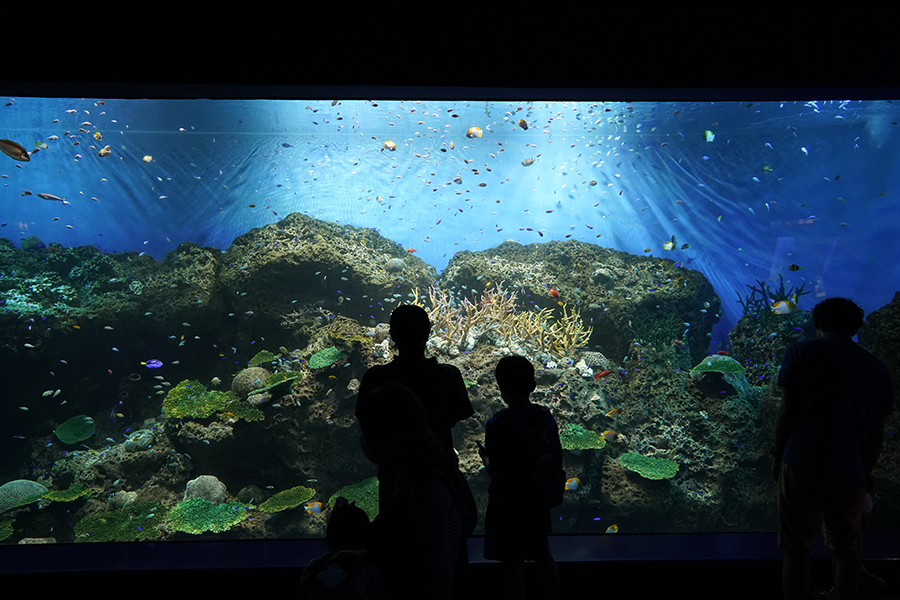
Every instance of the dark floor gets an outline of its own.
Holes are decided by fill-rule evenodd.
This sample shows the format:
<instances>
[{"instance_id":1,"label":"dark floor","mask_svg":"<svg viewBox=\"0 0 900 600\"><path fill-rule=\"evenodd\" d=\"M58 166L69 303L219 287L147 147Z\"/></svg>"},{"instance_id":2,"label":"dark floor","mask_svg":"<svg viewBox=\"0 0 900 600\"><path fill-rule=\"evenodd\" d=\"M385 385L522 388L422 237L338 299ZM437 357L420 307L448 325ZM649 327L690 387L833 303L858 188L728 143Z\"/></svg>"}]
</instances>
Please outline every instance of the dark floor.
<instances>
[{"instance_id":1,"label":"dark floor","mask_svg":"<svg viewBox=\"0 0 900 600\"><path fill-rule=\"evenodd\" d=\"M592 598L647 599L681 597L697 600L781 599L780 563L771 561L719 562L642 561L644 562L560 563L563 597L567 599ZM94 572L4 575L2 579L3 588L42 590L41 594L62 595L70 599L107 597L134 600L157 600L161 598L270 598L289 599L293 597L301 569L272 568L241 570L207 570ZM503 596L498 563L471 564L468 600L501 600ZM869 571L888 579L887 587L875 600L900 600L900 564L896 561L875 561L868 564ZM819 559L813 563L813 579L821 589L830 584L829 561ZM530 571L526 574L533 599L541 598L536 573Z\"/></svg>"},{"instance_id":2,"label":"dark floor","mask_svg":"<svg viewBox=\"0 0 900 600\"><path fill-rule=\"evenodd\" d=\"M152 544L101 544L34 546L0 546L0 598L8 597L7 590L26 589L69 599L121 598L129 600L157 600L161 598L293 599L304 563L325 550L322 540L287 540L262 542L195 542ZM648 599L682 597L697 600L781 599L781 559L772 533L753 534L643 535L623 536L552 536L550 545L559 565L565 599L596 598ZM900 600L900 557L900 545L900 534L867 535L863 561L869 571L888 581L876 600ZM500 564L480 560L482 539L469 539L470 564L467 600L503 600ZM813 589L831 588L830 559L824 548L817 548L810 566ZM531 568L526 571L531 598L541 598L537 574Z\"/></svg>"}]
</instances>

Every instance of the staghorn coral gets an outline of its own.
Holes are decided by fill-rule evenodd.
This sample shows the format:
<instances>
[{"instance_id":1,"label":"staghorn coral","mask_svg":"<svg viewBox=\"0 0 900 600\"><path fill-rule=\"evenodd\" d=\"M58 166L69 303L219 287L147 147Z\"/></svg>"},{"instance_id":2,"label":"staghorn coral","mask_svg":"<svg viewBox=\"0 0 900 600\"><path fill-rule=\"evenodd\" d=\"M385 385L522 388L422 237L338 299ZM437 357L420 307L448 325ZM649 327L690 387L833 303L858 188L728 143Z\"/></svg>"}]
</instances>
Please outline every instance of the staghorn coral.
<instances>
[{"instance_id":1,"label":"staghorn coral","mask_svg":"<svg viewBox=\"0 0 900 600\"><path fill-rule=\"evenodd\" d=\"M578 347L586 344L593 329L584 327L577 309L562 305L563 317L555 320L552 311L546 308L535 311L516 311L516 292L506 293L500 284L485 290L477 301L464 298L457 302L448 291L430 287L427 294L430 307L426 307L422 299L415 290L412 303L425 309L432 323L436 335L447 347L459 350L471 349L479 341L488 341L499 347L506 346L516 343L535 353L548 353L557 358L562 358L570 354Z\"/></svg>"}]
</instances>

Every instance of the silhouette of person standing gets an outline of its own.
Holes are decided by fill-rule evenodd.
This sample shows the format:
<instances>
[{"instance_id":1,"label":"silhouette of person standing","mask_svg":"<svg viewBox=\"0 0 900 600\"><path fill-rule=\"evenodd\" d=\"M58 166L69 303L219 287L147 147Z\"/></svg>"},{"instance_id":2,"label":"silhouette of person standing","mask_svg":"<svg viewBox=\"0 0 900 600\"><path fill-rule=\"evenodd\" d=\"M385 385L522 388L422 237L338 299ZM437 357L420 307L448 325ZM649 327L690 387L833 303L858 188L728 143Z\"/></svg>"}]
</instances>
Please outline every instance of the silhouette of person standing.
<instances>
[{"instance_id":1,"label":"silhouette of person standing","mask_svg":"<svg viewBox=\"0 0 900 600\"><path fill-rule=\"evenodd\" d=\"M856 596L860 573L861 517L866 490L872 483L872 470L880 456L885 422L893 408L894 398L889 371L881 361L857 345L853 339L863 322L863 310L846 298L829 298L813 308L814 323L820 337L792 344L786 349L778 380L783 396L776 423L773 469L773 478L778 482L779 516L778 544L784 556L782 579L783 589L786 600L807 600L809 592L809 560L821 517L827 526L833 554L835 598L849 600Z\"/></svg>"},{"instance_id":2,"label":"silhouette of person standing","mask_svg":"<svg viewBox=\"0 0 900 600\"><path fill-rule=\"evenodd\" d=\"M485 525L484 558L503 562L504 584L508 600L517 600L526 598L524 570L524 560L534 560L548 598L559 599L561 594L558 568L549 548L548 534L551 529L550 506L534 493L540 483L537 473L538 464L542 459L552 463L563 479L558 482L560 493L565 486L561 469L562 450L557 425L548 408L530 403L529 397L535 388L534 367L525 357L508 355L499 361L495 371L497 383L504 401L509 406L493 416L485 425L485 443L480 452L491 479Z\"/></svg>"},{"instance_id":3,"label":"silhouette of person standing","mask_svg":"<svg viewBox=\"0 0 900 600\"><path fill-rule=\"evenodd\" d=\"M356 413L359 417L360 399L386 383L400 383L410 389L420 401L430 428L450 465L458 467L458 457L453 446L452 429L458 421L467 419L474 414L461 373L455 366L438 363L435 357L425 358L425 350L431 327L430 319L424 309L415 305L404 305L396 308L392 313L390 321L390 335L400 354L388 364L373 366L366 371L359 388ZM382 500L382 491L391 486L393 477L386 466L379 465L379 496Z\"/></svg>"}]
</instances>

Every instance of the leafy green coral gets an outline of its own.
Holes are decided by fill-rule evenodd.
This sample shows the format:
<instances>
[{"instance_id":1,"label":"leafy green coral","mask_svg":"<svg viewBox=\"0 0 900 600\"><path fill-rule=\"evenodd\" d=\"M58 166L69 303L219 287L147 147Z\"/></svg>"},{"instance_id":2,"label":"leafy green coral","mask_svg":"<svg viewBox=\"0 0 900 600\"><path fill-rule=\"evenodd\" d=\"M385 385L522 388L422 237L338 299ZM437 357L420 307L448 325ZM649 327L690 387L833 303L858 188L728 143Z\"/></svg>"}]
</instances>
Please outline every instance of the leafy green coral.
<instances>
[{"instance_id":1,"label":"leafy green coral","mask_svg":"<svg viewBox=\"0 0 900 600\"><path fill-rule=\"evenodd\" d=\"M231 392L208 391L198 380L184 380L169 391L163 403L163 408L167 416L174 418L205 418L225 408L228 401L232 396Z\"/></svg>"},{"instance_id":2,"label":"leafy green coral","mask_svg":"<svg viewBox=\"0 0 900 600\"><path fill-rule=\"evenodd\" d=\"M334 347L329 347L314 354L309 360L309 367L312 369L320 369L331 365L347 356L347 352L338 349Z\"/></svg>"},{"instance_id":3,"label":"leafy green coral","mask_svg":"<svg viewBox=\"0 0 900 600\"><path fill-rule=\"evenodd\" d=\"M259 366L265 363L269 363L277 359L278 356L266 350L262 350L255 355L248 363L248 366L252 367Z\"/></svg>"},{"instance_id":4,"label":"leafy green coral","mask_svg":"<svg viewBox=\"0 0 900 600\"><path fill-rule=\"evenodd\" d=\"M248 422L261 421L265 419L265 415L262 411L239 399L234 398L229 400L222 412L220 414L226 417L232 417L238 419L242 419Z\"/></svg>"},{"instance_id":5,"label":"leafy green coral","mask_svg":"<svg viewBox=\"0 0 900 600\"><path fill-rule=\"evenodd\" d=\"M40 500L42 496L48 492L48 488L37 482L29 480L14 480L0 486L0 513Z\"/></svg>"},{"instance_id":6,"label":"leafy green coral","mask_svg":"<svg viewBox=\"0 0 900 600\"><path fill-rule=\"evenodd\" d=\"M67 444L74 444L89 438L93 435L95 428L93 419L85 415L79 415L69 419L58 426L55 431L56 437L61 441Z\"/></svg>"},{"instance_id":7,"label":"leafy green coral","mask_svg":"<svg viewBox=\"0 0 900 600\"><path fill-rule=\"evenodd\" d=\"M93 494L92 490L84 488L82 484L78 482L74 482L67 490L55 490L45 493L42 497L43 500L48 500L60 502L66 502L73 501L83 496L89 495Z\"/></svg>"},{"instance_id":8,"label":"leafy green coral","mask_svg":"<svg viewBox=\"0 0 900 600\"><path fill-rule=\"evenodd\" d=\"M0 521L0 541L4 540L9 537L14 533L14 520L9 518L8 520Z\"/></svg>"},{"instance_id":9,"label":"leafy green coral","mask_svg":"<svg viewBox=\"0 0 900 600\"><path fill-rule=\"evenodd\" d=\"M121 542L154 540L160 537L160 533L157 528L165 520L166 510L162 503L158 502L142 502L128 505L115 511L94 514L86 517L77 523L74 528L75 542Z\"/></svg>"},{"instance_id":10,"label":"leafy green coral","mask_svg":"<svg viewBox=\"0 0 900 600\"><path fill-rule=\"evenodd\" d=\"M712 355L703 359L698 365L691 369L692 374L711 372L728 373L745 373L746 369L735 359L725 355Z\"/></svg>"},{"instance_id":11,"label":"leafy green coral","mask_svg":"<svg viewBox=\"0 0 900 600\"><path fill-rule=\"evenodd\" d=\"M264 502L259 506L259 510L270 513L277 512L298 506L306 502L314 496L316 492L313 489L301 486L297 486L283 491L276 494Z\"/></svg>"},{"instance_id":12,"label":"leafy green coral","mask_svg":"<svg viewBox=\"0 0 900 600\"><path fill-rule=\"evenodd\" d=\"M677 463L669 459L649 457L634 453L629 452L620 456L619 461L624 467L648 479L655 480L670 479L675 476L679 468Z\"/></svg>"},{"instance_id":13,"label":"leafy green coral","mask_svg":"<svg viewBox=\"0 0 900 600\"><path fill-rule=\"evenodd\" d=\"M302 378L302 373L293 371L287 371L285 372L278 372L273 374L266 378L262 387L254 389L250 393L254 395L262 393L283 384Z\"/></svg>"},{"instance_id":14,"label":"leafy green coral","mask_svg":"<svg viewBox=\"0 0 900 600\"><path fill-rule=\"evenodd\" d=\"M353 484L343 487L330 497L327 503L329 508L333 508L338 497L344 497L349 501L354 503L365 511L370 520L374 520L379 511L378 492L378 481L377 477L372 477Z\"/></svg>"},{"instance_id":15,"label":"leafy green coral","mask_svg":"<svg viewBox=\"0 0 900 600\"><path fill-rule=\"evenodd\" d=\"M250 506L235 502L216 504L202 498L192 498L178 502L169 512L167 518L169 528L175 530L197 535L208 531L223 532L247 518Z\"/></svg>"},{"instance_id":16,"label":"leafy green coral","mask_svg":"<svg viewBox=\"0 0 900 600\"><path fill-rule=\"evenodd\" d=\"M601 449L605 447L606 441L601 435L589 430L585 430L582 426L575 424L568 424L564 430L560 432L559 437L563 449L576 451L592 449Z\"/></svg>"}]
</instances>

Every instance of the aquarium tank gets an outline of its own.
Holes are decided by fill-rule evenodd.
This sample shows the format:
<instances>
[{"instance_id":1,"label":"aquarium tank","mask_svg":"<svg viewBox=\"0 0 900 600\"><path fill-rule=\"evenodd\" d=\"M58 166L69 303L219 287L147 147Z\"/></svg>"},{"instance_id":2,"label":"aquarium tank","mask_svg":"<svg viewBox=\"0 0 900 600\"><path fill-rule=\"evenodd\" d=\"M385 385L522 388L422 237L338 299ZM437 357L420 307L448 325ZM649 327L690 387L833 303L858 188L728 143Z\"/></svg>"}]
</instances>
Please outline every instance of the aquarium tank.
<instances>
[{"instance_id":1,"label":"aquarium tank","mask_svg":"<svg viewBox=\"0 0 900 600\"><path fill-rule=\"evenodd\" d=\"M0 100L0 360L0 543L158 542L203 540L322 539L334 499L343 495L377 516L377 470L361 452L353 408L365 370L395 356L387 325L392 309L402 304L420 304L432 318L427 353L461 369L475 415L453 428L458 458L483 514L489 480L476 450L488 418L503 407L492 371L501 356L524 355L537 367L535 402L551 409L559 426L569 485L553 516L555 534L611 535L775 531L776 495L770 471L780 360L788 344L816 336L809 310L827 296L849 296L868 313L859 341L900 374L900 246L895 242L900 215L900 109L891 100L687 101L384 99L151 99L6 97ZM900 529L900 483L896 412L886 432L872 530Z\"/></svg>"}]
</instances>

